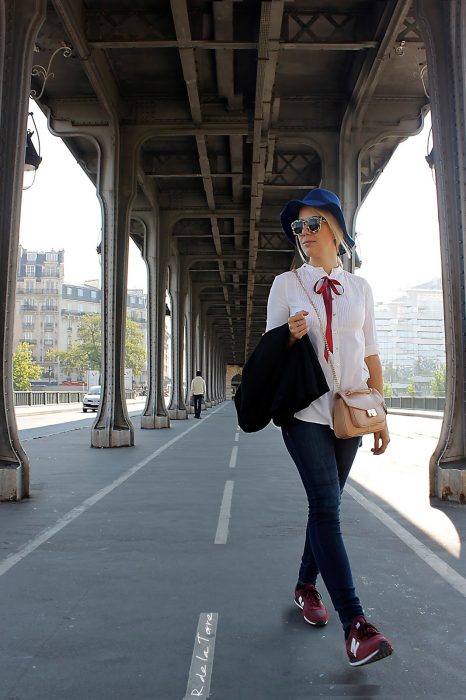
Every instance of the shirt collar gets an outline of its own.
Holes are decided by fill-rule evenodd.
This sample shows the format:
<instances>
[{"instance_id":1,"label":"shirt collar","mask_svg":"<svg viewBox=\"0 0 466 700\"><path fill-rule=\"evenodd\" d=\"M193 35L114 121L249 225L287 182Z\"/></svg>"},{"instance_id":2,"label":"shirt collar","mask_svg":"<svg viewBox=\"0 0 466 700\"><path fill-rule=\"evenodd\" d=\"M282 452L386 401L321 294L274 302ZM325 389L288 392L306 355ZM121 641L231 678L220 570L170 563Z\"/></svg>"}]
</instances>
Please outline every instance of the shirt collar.
<instances>
[{"instance_id":1,"label":"shirt collar","mask_svg":"<svg viewBox=\"0 0 466 700\"><path fill-rule=\"evenodd\" d=\"M334 279L339 279L342 275L344 271L341 266L337 266L331 270L329 276L326 271L321 267L316 267L306 263L302 265L309 275L310 274L313 279L318 280L324 276L328 276Z\"/></svg>"}]
</instances>

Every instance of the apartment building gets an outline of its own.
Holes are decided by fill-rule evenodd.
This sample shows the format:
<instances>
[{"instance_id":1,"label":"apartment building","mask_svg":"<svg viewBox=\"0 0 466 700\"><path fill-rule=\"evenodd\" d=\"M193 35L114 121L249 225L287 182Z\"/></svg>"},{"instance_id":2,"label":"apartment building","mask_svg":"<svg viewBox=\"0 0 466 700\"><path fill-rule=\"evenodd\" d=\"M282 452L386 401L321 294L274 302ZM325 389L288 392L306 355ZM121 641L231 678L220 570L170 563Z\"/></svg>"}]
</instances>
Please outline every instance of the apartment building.
<instances>
[{"instance_id":1,"label":"apartment building","mask_svg":"<svg viewBox=\"0 0 466 700\"><path fill-rule=\"evenodd\" d=\"M34 359L43 367L43 384L58 384L67 379L60 370L59 363L46 360L48 350L55 349L66 350L76 340L79 322L85 314L100 313L102 295L98 280L89 280L81 285L67 283L64 279L64 250L43 252L26 250L20 246L18 258L15 319L14 328L14 344L15 350L19 342L27 342L31 345ZM127 297L128 317L138 323L144 337L144 344L147 345L147 319L146 296L141 289L128 290Z\"/></svg>"}]
</instances>

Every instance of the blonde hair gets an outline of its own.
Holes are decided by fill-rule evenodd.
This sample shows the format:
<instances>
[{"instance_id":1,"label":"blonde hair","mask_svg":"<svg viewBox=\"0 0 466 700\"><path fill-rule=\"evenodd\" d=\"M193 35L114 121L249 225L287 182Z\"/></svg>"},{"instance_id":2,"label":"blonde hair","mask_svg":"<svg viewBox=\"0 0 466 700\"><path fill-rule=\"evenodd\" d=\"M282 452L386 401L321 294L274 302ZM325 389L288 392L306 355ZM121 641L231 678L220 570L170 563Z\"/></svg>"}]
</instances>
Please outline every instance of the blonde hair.
<instances>
[{"instance_id":1,"label":"blonde hair","mask_svg":"<svg viewBox=\"0 0 466 700\"><path fill-rule=\"evenodd\" d=\"M337 220L332 213L324 209L313 207L319 214L325 218L334 237L336 243L337 255L340 261L339 250L340 246L343 246L347 251L347 246L345 241L343 232Z\"/></svg>"}]
</instances>

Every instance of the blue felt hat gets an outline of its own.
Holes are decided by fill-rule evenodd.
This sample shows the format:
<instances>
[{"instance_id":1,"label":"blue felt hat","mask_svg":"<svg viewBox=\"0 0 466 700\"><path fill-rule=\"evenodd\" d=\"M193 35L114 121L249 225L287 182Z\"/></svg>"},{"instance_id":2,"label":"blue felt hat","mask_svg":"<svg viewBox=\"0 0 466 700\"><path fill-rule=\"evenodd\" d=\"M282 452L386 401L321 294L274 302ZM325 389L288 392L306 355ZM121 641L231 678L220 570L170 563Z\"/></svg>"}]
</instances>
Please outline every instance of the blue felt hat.
<instances>
[{"instance_id":1,"label":"blue felt hat","mask_svg":"<svg viewBox=\"0 0 466 700\"><path fill-rule=\"evenodd\" d=\"M315 207L320 209L329 211L335 218L339 224L343 232L345 242L349 249L355 247L355 242L348 233L339 198L331 191L321 188L316 188L309 191L302 200L292 200L287 203L280 213L280 219L283 230L287 237L294 246L296 245L296 238L293 233L290 224L298 218L300 209L305 206ZM341 255L348 251L340 244L339 254Z\"/></svg>"}]
</instances>

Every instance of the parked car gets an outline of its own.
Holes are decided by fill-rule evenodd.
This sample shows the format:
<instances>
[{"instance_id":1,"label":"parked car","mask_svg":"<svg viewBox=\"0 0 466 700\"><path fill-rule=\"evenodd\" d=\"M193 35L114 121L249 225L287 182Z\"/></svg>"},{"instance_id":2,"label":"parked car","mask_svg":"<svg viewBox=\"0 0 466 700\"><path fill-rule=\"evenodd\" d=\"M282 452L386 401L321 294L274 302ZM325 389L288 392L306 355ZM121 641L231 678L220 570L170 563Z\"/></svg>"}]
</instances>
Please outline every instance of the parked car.
<instances>
[{"instance_id":1,"label":"parked car","mask_svg":"<svg viewBox=\"0 0 466 700\"><path fill-rule=\"evenodd\" d=\"M98 386L91 387L88 392L83 399L83 412L87 412L88 410L97 411L100 402L101 394L101 385L96 385Z\"/></svg>"}]
</instances>

